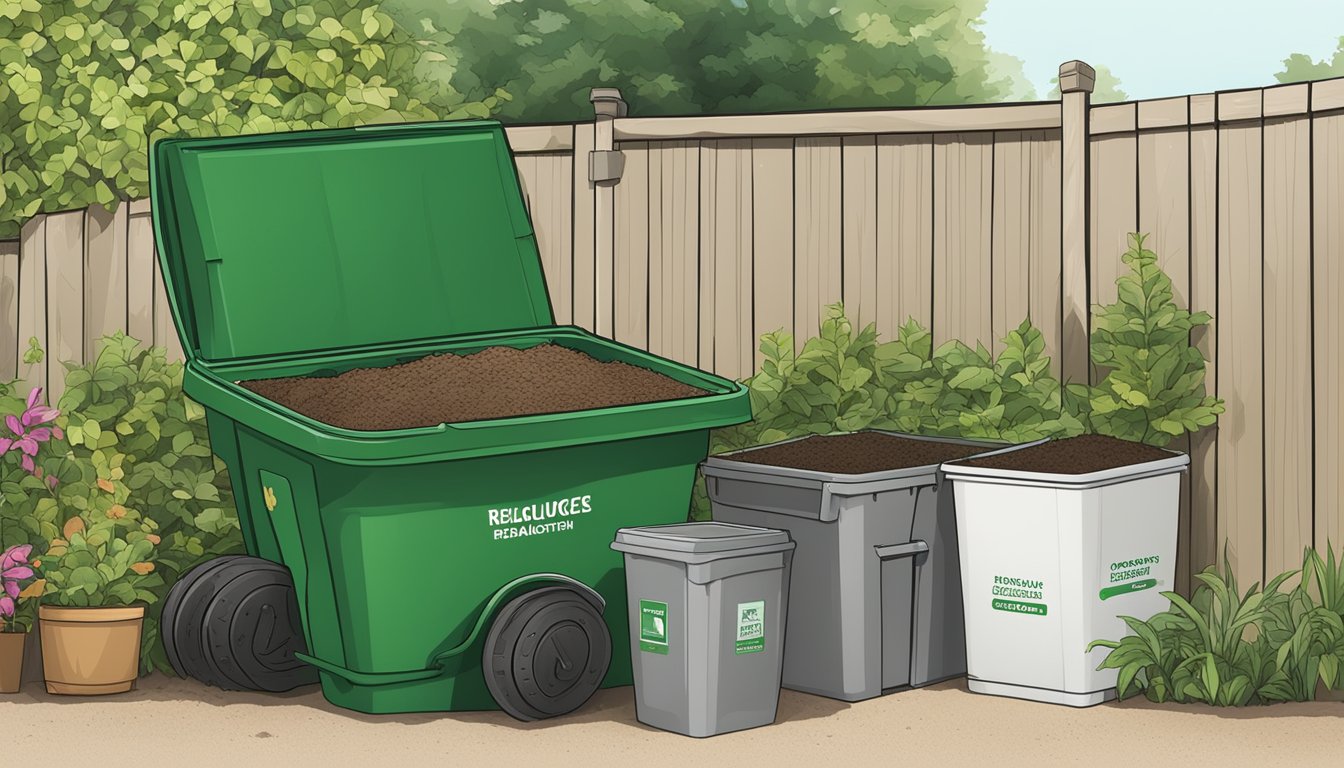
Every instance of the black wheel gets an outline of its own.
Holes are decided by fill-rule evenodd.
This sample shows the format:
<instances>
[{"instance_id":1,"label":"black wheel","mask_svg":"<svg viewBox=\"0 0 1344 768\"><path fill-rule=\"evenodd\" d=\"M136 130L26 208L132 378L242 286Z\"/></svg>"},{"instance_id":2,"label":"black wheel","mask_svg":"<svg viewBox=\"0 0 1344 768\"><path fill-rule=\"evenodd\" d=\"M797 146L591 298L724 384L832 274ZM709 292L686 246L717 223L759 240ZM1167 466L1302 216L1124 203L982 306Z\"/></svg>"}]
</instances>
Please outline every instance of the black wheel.
<instances>
[{"instance_id":1,"label":"black wheel","mask_svg":"<svg viewBox=\"0 0 1344 768\"><path fill-rule=\"evenodd\" d=\"M258 567L241 573L222 583L205 612L205 658L213 673L237 689L281 692L318 682L317 670L293 657L294 652L307 652L291 576L287 569L267 563L271 567Z\"/></svg>"},{"instance_id":2,"label":"black wheel","mask_svg":"<svg viewBox=\"0 0 1344 768\"><path fill-rule=\"evenodd\" d=\"M548 587L521 595L504 606L492 622L483 653L483 668L488 688L501 709L517 719L527 721L564 715L581 707L599 687L608 669L611 657L611 638L600 612L590 601L573 589L566 587Z\"/></svg>"},{"instance_id":3,"label":"black wheel","mask_svg":"<svg viewBox=\"0 0 1344 768\"><path fill-rule=\"evenodd\" d=\"M182 605L202 600L199 591L193 591L194 586L206 574L230 562L244 557L240 555L226 555L208 561L194 567L181 576L171 589L165 598L160 615L159 634L167 657L176 674L180 677L193 677L184 664L179 648L179 642L186 639L174 628L177 624Z\"/></svg>"},{"instance_id":4,"label":"black wheel","mask_svg":"<svg viewBox=\"0 0 1344 768\"><path fill-rule=\"evenodd\" d=\"M215 560L198 568L189 584L175 584L174 591L181 587L170 623L165 604L165 616L161 632L177 660L173 666L180 674L226 690L253 690L282 691L317 681L317 671L294 658L293 652L307 650L298 619L296 598L289 572L279 565L259 558L236 556Z\"/></svg>"}]
</instances>

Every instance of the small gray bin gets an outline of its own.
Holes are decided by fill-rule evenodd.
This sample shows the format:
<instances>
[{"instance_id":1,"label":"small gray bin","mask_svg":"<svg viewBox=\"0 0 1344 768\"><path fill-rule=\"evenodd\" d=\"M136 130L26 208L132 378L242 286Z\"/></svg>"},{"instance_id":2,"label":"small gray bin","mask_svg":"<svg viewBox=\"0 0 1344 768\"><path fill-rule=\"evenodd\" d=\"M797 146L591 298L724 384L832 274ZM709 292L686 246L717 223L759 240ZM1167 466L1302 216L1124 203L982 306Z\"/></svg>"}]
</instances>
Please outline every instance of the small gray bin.
<instances>
[{"instance_id":1,"label":"small gray bin","mask_svg":"<svg viewBox=\"0 0 1344 768\"><path fill-rule=\"evenodd\" d=\"M786 529L796 544L782 687L848 701L864 700L894 689L922 686L966 674L965 632L953 497L937 464L855 475L834 474L737 461L733 458L768 445L708 458L702 465L714 521ZM985 447L984 455L1022 447L989 442L925 437L886 432L904 438Z\"/></svg>"},{"instance_id":2,"label":"small gray bin","mask_svg":"<svg viewBox=\"0 0 1344 768\"><path fill-rule=\"evenodd\" d=\"M794 544L785 531L718 523L688 523L672 525L620 529L611 548L624 553L637 719L647 725L697 738L770 724L776 718L784 640L790 564Z\"/></svg>"}]
</instances>

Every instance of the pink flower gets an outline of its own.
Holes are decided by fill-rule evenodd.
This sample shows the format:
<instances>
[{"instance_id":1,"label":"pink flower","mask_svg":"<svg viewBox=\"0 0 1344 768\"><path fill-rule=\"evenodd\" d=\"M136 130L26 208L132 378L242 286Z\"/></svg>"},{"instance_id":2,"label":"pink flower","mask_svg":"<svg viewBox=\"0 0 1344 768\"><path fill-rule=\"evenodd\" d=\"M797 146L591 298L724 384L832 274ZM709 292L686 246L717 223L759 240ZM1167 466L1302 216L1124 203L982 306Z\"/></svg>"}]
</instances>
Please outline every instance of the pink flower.
<instances>
[{"instance_id":1,"label":"pink flower","mask_svg":"<svg viewBox=\"0 0 1344 768\"><path fill-rule=\"evenodd\" d=\"M15 604L14 599L7 594L0 596L0 618L12 618L15 613Z\"/></svg>"},{"instance_id":2,"label":"pink flower","mask_svg":"<svg viewBox=\"0 0 1344 768\"><path fill-rule=\"evenodd\" d=\"M36 475L36 466L35 459L41 444L48 442L53 436L60 440L64 438L64 432L56 425L39 426L54 421L59 415L59 410L39 404L42 388L34 388L28 396L26 408L21 416L9 415L5 416L5 425L13 435L9 437L0 438L0 456L16 448L22 454L20 462L25 471ZM48 479L48 485L54 488L54 483Z\"/></svg>"},{"instance_id":3,"label":"pink flower","mask_svg":"<svg viewBox=\"0 0 1344 768\"><path fill-rule=\"evenodd\" d=\"M23 566L15 566L0 573L0 578L9 581L16 581L31 578L34 574L33 570L24 564Z\"/></svg>"},{"instance_id":4,"label":"pink flower","mask_svg":"<svg viewBox=\"0 0 1344 768\"><path fill-rule=\"evenodd\" d=\"M23 545L15 545L5 550L2 556L0 554L0 571L5 571L18 565L25 565L29 562L29 557L33 548L32 544L25 544Z\"/></svg>"},{"instance_id":5,"label":"pink flower","mask_svg":"<svg viewBox=\"0 0 1344 768\"><path fill-rule=\"evenodd\" d=\"M27 402L27 407L21 418L22 425L26 427L49 422L55 420L60 413L57 409L38 404L42 388L35 388L30 392Z\"/></svg>"}]
</instances>

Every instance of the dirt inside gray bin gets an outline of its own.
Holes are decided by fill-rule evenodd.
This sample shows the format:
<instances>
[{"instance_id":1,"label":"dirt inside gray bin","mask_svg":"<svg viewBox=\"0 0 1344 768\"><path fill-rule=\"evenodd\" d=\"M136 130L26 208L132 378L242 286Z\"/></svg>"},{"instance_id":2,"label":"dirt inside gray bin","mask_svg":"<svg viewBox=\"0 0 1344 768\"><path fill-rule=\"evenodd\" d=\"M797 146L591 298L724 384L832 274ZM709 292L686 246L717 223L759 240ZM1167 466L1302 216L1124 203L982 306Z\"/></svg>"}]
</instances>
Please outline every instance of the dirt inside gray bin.
<instances>
[{"instance_id":1,"label":"dirt inside gray bin","mask_svg":"<svg viewBox=\"0 0 1344 768\"><path fill-rule=\"evenodd\" d=\"M583 352L554 344L544 344L524 349L496 345L468 355L438 354L382 368L358 368L330 377L290 377L238 382L242 387L324 424L359 431L404 429L494 419L567 412L706 396L708 392L647 369L619 361L600 361Z\"/></svg>"}]
</instances>

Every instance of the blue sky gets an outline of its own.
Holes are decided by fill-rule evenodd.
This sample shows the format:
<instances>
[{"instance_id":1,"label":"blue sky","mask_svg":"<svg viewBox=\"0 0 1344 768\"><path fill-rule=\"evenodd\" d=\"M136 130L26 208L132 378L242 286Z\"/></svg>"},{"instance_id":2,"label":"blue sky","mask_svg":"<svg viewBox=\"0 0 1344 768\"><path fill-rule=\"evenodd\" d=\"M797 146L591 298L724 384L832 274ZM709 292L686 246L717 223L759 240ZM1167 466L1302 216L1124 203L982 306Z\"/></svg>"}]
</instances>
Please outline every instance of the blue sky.
<instances>
[{"instance_id":1,"label":"blue sky","mask_svg":"<svg viewBox=\"0 0 1344 768\"><path fill-rule=\"evenodd\" d=\"M1272 84L1284 58L1298 51L1318 59L1332 55L1344 30L1344 0L1110 0L990 0L982 29L991 48L1024 59L1026 72L1041 98L1048 92L1061 62L1076 58L1110 67L1130 99L1146 99Z\"/></svg>"}]
</instances>

